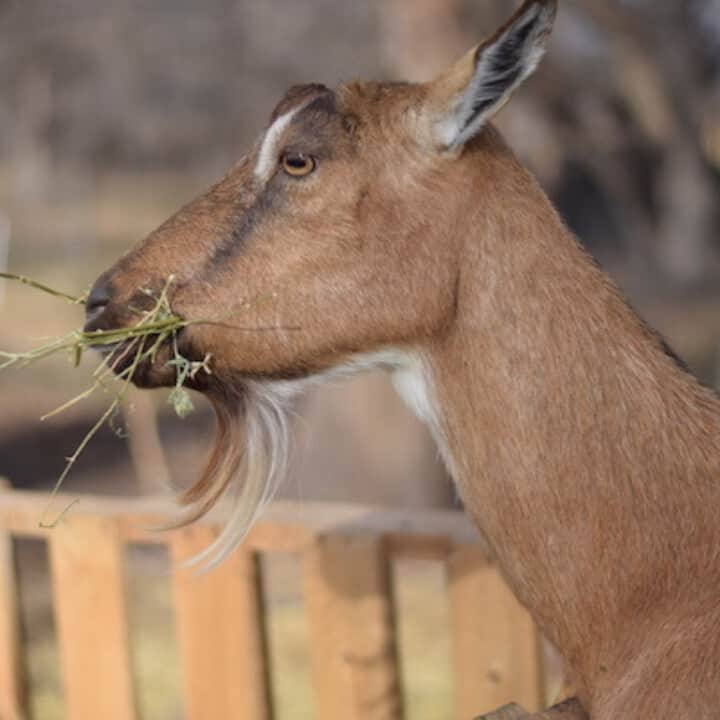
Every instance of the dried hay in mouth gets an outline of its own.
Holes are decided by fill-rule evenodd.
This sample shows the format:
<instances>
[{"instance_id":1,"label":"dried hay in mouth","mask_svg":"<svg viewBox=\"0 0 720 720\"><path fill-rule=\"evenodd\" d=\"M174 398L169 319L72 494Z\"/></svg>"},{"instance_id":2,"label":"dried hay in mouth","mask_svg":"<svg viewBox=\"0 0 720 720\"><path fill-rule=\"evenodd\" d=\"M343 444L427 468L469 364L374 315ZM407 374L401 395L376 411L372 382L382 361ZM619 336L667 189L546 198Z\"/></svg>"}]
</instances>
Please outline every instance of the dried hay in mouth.
<instances>
[{"instance_id":1,"label":"dried hay in mouth","mask_svg":"<svg viewBox=\"0 0 720 720\"><path fill-rule=\"evenodd\" d=\"M241 387L207 393L217 417L213 448L202 476L193 486L180 494L178 501L185 509L177 520L164 530L185 526L207 515L220 501L232 495L229 516L216 542L192 562L213 565L223 560L243 539L262 508L271 498L285 472L289 444L288 409L292 393L286 388L248 379ZM98 392L111 394L110 404L70 456L52 491L53 496L58 493L64 481L81 454L103 425L114 418L129 387L134 373L143 362L154 362L161 347L171 347L171 358L166 364L174 368L176 379L168 400L181 418L193 410L192 401L185 385L200 374L212 375L211 356L193 362L182 355L178 346L178 333L188 326L212 321L188 321L173 314L168 297L174 278L170 276L151 309L143 314L135 325L111 330L88 332L77 330L32 350L20 353L0 352L0 370L28 365L57 354L69 354L76 367L87 349L105 349L104 357L94 372L92 386L43 417L53 417ZM16 281L74 304L83 305L86 297L68 295L25 277L1 273L0 278ZM49 522L41 518L40 526L54 528L74 503Z\"/></svg>"},{"instance_id":2,"label":"dried hay in mouth","mask_svg":"<svg viewBox=\"0 0 720 720\"><path fill-rule=\"evenodd\" d=\"M142 362L155 359L160 348L170 341L173 348L173 356L168 364L175 367L177 377L176 394L171 393L171 402L180 416L188 401L180 394L186 381L195 377L201 370L209 373L209 356L202 362L191 362L180 354L177 344L177 334L192 323L172 313L169 302L168 295L175 278L171 275L156 298L150 290L145 292L156 301L152 308L141 315L135 324L127 327L93 331L75 330L68 334L29 351L18 353L0 351L0 370L16 367L23 367L57 354L70 354L75 366L79 365L83 355L89 349L104 351L104 358L93 374L94 383L90 389L46 415L45 419L61 412L98 390L107 389L106 383L114 377L126 381L124 387L115 394L124 393L132 378L133 373ZM0 272L0 279L14 280L73 304L84 305L87 296L73 296L56 290L23 276ZM123 361L128 365L122 372L114 372Z\"/></svg>"}]
</instances>

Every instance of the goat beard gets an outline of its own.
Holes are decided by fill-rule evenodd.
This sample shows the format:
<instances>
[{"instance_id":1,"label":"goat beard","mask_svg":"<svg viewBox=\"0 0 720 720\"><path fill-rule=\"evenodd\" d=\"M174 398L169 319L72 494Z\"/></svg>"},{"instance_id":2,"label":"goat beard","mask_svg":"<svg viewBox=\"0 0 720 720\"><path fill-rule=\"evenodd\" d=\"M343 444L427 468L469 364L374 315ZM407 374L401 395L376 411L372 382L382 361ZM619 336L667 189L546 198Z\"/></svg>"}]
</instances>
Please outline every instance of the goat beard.
<instances>
[{"instance_id":1,"label":"goat beard","mask_svg":"<svg viewBox=\"0 0 720 720\"><path fill-rule=\"evenodd\" d=\"M188 526L204 517L223 501L228 500L228 514L222 529L214 542L190 562L212 567L223 561L245 538L261 511L271 499L286 473L289 451L289 413L294 392L289 384L256 380L245 380L236 387L206 392L216 415L216 428L213 446L204 471L199 480L179 495L178 502L184 509L177 521L167 527L171 529Z\"/></svg>"}]
</instances>

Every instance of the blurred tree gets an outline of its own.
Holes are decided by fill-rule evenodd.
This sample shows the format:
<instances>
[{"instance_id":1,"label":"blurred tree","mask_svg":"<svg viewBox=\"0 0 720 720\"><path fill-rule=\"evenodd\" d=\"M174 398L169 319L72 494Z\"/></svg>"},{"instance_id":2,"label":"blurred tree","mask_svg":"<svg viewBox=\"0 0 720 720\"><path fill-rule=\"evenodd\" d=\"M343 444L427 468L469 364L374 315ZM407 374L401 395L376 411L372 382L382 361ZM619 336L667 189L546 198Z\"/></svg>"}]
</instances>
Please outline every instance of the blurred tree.
<instances>
[{"instance_id":1,"label":"blurred tree","mask_svg":"<svg viewBox=\"0 0 720 720\"><path fill-rule=\"evenodd\" d=\"M711 5L717 7L715 0L704 1L652 3L646 0L603 2L599 0L582 0L590 19L613 41L617 83L612 90L628 114L627 123L652 155L647 168L651 173L650 203L645 242L666 278L684 284L697 280L705 274L718 227L718 195L717 160L711 148L703 140L708 128L718 123L718 116L708 116L707 109L716 105L716 85L712 81L720 69L715 43L706 41L715 28L709 23Z\"/></svg>"},{"instance_id":2,"label":"blurred tree","mask_svg":"<svg viewBox=\"0 0 720 720\"><path fill-rule=\"evenodd\" d=\"M471 41L460 26L461 0L386 0L377 5L379 24L386 61L394 75L398 78L413 81L421 81L429 79L442 68L456 59L459 53L470 45Z\"/></svg>"}]
</instances>

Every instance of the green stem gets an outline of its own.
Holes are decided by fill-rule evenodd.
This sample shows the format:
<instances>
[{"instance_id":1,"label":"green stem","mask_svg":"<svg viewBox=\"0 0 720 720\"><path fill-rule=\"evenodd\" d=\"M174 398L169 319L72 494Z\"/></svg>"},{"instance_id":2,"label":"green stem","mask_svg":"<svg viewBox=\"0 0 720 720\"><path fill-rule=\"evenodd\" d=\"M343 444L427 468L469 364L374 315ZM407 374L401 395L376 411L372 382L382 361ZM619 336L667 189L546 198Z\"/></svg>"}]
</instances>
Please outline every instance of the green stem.
<instances>
[{"instance_id":1,"label":"green stem","mask_svg":"<svg viewBox=\"0 0 720 720\"><path fill-rule=\"evenodd\" d=\"M73 304L85 304L86 300L85 296L76 297L56 290L48 286L33 280L25 276L10 273L0 272L0 278L19 282L23 284L67 301Z\"/></svg>"}]
</instances>

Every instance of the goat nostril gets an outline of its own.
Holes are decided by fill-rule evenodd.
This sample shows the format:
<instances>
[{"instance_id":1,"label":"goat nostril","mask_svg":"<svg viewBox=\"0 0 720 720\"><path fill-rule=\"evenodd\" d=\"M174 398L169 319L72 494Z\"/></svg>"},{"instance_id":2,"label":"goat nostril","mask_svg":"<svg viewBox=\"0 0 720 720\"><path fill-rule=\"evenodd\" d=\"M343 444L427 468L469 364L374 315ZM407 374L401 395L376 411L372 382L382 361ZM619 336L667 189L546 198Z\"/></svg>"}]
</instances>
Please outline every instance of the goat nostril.
<instances>
[{"instance_id":1,"label":"goat nostril","mask_svg":"<svg viewBox=\"0 0 720 720\"><path fill-rule=\"evenodd\" d=\"M99 282L94 285L89 294L86 301L86 317L93 318L101 314L110 301L110 288L108 284L104 282Z\"/></svg>"}]
</instances>

